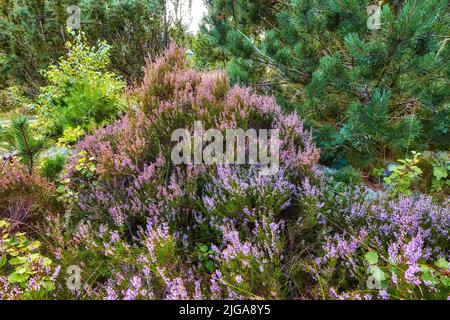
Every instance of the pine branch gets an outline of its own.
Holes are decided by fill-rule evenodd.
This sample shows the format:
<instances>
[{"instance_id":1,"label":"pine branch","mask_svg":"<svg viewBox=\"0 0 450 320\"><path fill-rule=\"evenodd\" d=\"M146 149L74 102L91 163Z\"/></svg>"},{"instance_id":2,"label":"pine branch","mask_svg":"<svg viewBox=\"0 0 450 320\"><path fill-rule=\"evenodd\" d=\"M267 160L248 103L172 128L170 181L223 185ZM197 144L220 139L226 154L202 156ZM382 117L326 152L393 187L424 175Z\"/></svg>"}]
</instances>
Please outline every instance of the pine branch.
<instances>
[{"instance_id":1,"label":"pine branch","mask_svg":"<svg viewBox=\"0 0 450 320\"><path fill-rule=\"evenodd\" d=\"M12 119L12 128L11 126L12 134L17 150L17 154L21 160L27 167L29 174L31 174L33 170L34 164L34 160L38 153L42 150L44 145L44 141L42 140L33 139L28 120L24 115L20 115Z\"/></svg>"}]
</instances>

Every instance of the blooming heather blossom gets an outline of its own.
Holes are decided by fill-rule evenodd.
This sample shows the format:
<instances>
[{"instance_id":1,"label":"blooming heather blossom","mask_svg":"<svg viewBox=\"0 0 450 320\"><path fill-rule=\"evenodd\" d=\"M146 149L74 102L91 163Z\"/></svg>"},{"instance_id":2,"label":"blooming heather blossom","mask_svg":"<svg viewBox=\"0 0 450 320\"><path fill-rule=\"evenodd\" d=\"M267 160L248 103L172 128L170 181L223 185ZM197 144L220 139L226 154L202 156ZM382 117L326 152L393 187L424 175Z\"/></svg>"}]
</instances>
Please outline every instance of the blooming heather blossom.
<instances>
[{"instance_id":1,"label":"blooming heather blossom","mask_svg":"<svg viewBox=\"0 0 450 320\"><path fill-rule=\"evenodd\" d=\"M356 278L365 273L364 269L367 264L363 255L370 250L377 252L380 265L390 264L395 265L400 273L385 272L387 279L393 286L400 285L400 280L413 288L422 284L428 287L432 293L435 289L431 283L423 281L419 264L432 264L440 257L449 258L450 250L448 246L448 240L442 230L450 228L450 216L448 208L434 203L430 196L387 198L367 198L363 189L345 190L336 198L328 194L320 195L312 203L328 218L323 222L333 232L325 235L324 242L322 246L323 254L319 256L321 271L324 275L328 274L324 264L329 262L332 269L339 269L346 274L348 278ZM307 180L303 184L302 195L319 194L311 191ZM336 298L354 298L353 294L347 296L342 293L335 295L331 290L330 295ZM383 299L390 297L389 291L380 293L379 297ZM445 248L435 246L436 243L444 244Z\"/></svg>"},{"instance_id":2,"label":"blooming heather blossom","mask_svg":"<svg viewBox=\"0 0 450 320\"><path fill-rule=\"evenodd\" d=\"M168 294L167 292L166 300L186 300L188 299L188 295L182 279L180 278L176 278L173 280L166 280Z\"/></svg>"},{"instance_id":3,"label":"blooming heather blossom","mask_svg":"<svg viewBox=\"0 0 450 320\"><path fill-rule=\"evenodd\" d=\"M195 286L195 294L194 296L195 300L204 300L201 286L201 284L200 280L196 280L194 284Z\"/></svg>"},{"instance_id":4,"label":"blooming heather blossom","mask_svg":"<svg viewBox=\"0 0 450 320\"><path fill-rule=\"evenodd\" d=\"M328 188L324 177L316 166L320 154L312 140L312 133L308 131L297 113L284 114L274 97L257 95L250 88L230 87L227 76L222 72L200 72L190 69L182 50L171 44L166 55L147 63L143 83L134 90L139 106L114 123L98 129L77 144L77 153L69 160L67 176L69 180L67 188L77 201L73 220L83 217L83 221L76 221L78 249L88 250L97 261L107 262L111 269L109 279L101 279L90 292L106 299L204 299L279 298L285 295L284 287L298 287L282 281L298 281L290 278L309 272L313 275L300 285L320 285L320 291L332 299L387 299L396 296L392 290L405 285L412 293L418 284L425 290L437 290L432 283L422 281L420 265L433 263L438 257L449 258L448 235L450 228L449 205L438 204L429 196L405 197L371 197L365 188L339 189ZM224 130L229 128L280 129L280 170L273 176L259 176L260 167L248 165L197 165L176 166L168 160L173 146L170 138L174 129L182 128L193 131L194 121L202 121L206 127ZM384 273L388 287L381 289L367 289L367 267L376 268L364 258L368 251L377 251L377 265ZM0 278L0 298L20 295L20 289L11 290L6 279ZM93 170L88 174L76 169L80 158L90 159Z\"/></svg>"},{"instance_id":5,"label":"blooming heather blossom","mask_svg":"<svg viewBox=\"0 0 450 320\"><path fill-rule=\"evenodd\" d=\"M125 217L124 218L123 208L121 208L116 206L108 209L109 213L114 222L116 226L120 226L119 227L124 225Z\"/></svg>"},{"instance_id":6,"label":"blooming heather blossom","mask_svg":"<svg viewBox=\"0 0 450 320\"><path fill-rule=\"evenodd\" d=\"M380 290L379 295L382 298L380 299L387 300L389 299L389 293L384 289L382 290Z\"/></svg>"},{"instance_id":7,"label":"blooming heather blossom","mask_svg":"<svg viewBox=\"0 0 450 320\"><path fill-rule=\"evenodd\" d=\"M285 222L279 215L294 205L298 190L290 178L318 162L319 151L312 142L312 134L304 129L302 120L294 113L285 116L273 97L257 95L250 88L230 87L227 76L222 72L200 72L190 69L181 49L171 45L167 54L146 65L143 83L135 89L140 105L139 110L130 112L121 119L86 136L77 146L77 154L70 160L66 178L70 179L69 187L77 197L78 206L91 220L102 224L98 236L111 240L102 242L103 254L111 260L121 253L124 248L138 250L137 265L127 261L130 274L139 275L141 288L146 288L148 297L152 292L159 298L172 299L186 298L191 296L211 298L241 297L240 293L222 289L225 272L221 274L219 264L236 260L246 268L256 268L256 273L269 272L271 264L282 259L281 245ZM170 140L172 131L180 126L192 131L194 121L201 121L210 128L227 129L261 127L255 120L261 118L262 129L279 129L283 148L283 167L274 176L260 176L258 166L174 166L166 161L172 147ZM213 253L208 257L218 266L211 277L209 291L204 293L196 271L187 276L183 270L194 260L190 252L199 230L206 227L218 235L210 240ZM116 279L102 289L108 298L136 299L143 295L133 277L127 285L124 280ZM158 253L169 244L179 250L181 266L163 265ZM95 166L93 176L85 176L75 168L81 156L91 160ZM153 292L151 282L163 277L166 292ZM132 241L124 238L123 230L138 231L138 235L132 234ZM243 205L235 208L228 206L234 203ZM114 225L111 230L106 225ZM87 245L94 247L94 242Z\"/></svg>"},{"instance_id":8,"label":"blooming heather blossom","mask_svg":"<svg viewBox=\"0 0 450 320\"><path fill-rule=\"evenodd\" d=\"M8 277L0 276L0 299L3 300L13 300L17 299L23 294L23 290L20 288L16 286L12 286L9 282L7 278Z\"/></svg>"}]
</instances>

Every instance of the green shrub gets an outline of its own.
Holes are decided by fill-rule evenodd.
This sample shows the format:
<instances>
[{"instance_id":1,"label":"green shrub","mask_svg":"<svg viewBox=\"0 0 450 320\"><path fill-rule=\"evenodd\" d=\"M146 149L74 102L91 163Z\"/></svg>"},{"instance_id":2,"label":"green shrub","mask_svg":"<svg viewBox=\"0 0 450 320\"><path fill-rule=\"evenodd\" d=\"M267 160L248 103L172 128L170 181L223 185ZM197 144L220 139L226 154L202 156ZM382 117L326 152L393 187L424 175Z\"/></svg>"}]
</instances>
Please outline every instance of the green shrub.
<instances>
[{"instance_id":1,"label":"green shrub","mask_svg":"<svg viewBox=\"0 0 450 320\"><path fill-rule=\"evenodd\" d=\"M0 220L0 235L2 240L0 243L0 299L37 299L50 298L49 294L56 289L55 281L60 269L56 269L51 259L42 255L38 250L42 244L38 241L29 240L24 232L11 232L11 226L6 220Z\"/></svg>"},{"instance_id":2,"label":"green shrub","mask_svg":"<svg viewBox=\"0 0 450 320\"><path fill-rule=\"evenodd\" d=\"M383 177L385 172L385 168L383 167L373 167L370 173L370 178L375 182L378 184L382 184L383 180Z\"/></svg>"},{"instance_id":3,"label":"green shrub","mask_svg":"<svg viewBox=\"0 0 450 320\"><path fill-rule=\"evenodd\" d=\"M64 168L66 161L66 156L61 154L57 154L53 156L45 159L44 159L41 164L40 168L40 172L42 176L51 181L55 181Z\"/></svg>"},{"instance_id":4,"label":"green shrub","mask_svg":"<svg viewBox=\"0 0 450 320\"><path fill-rule=\"evenodd\" d=\"M44 147L46 142L43 137L36 136L35 132L32 131L29 121L26 117L22 115L18 115L12 119L11 126L7 131L9 131L10 140L11 142L9 148L17 152L17 155L22 163L27 166L30 175L33 171L36 160L37 157Z\"/></svg>"},{"instance_id":5,"label":"green shrub","mask_svg":"<svg viewBox=\"0 0 450 320\"><path fill-rule=\"evenodd\" d=\"M0 113L9 112L18 109L20 109L26 106L30 103L29 99L24 96L22 91L20 87L16 85L15 85L4 88L6 89L0 90Z\"/></svg>"},{"instance_id":6,"label":"green shrub","mask_svg":"<svg viewBox=\"0 0 450 320\"><path fill-rule=\"evenodd\" d=\"M363 179L360 172L352 167L353 166L345 166L336 172L335 176L334 174L334 179L339 182L342 182L346 184L351 184L358 185L362 183Z\"/></svg>"},{"instance_id":7,"label":"green shrub","mask_svg":"<svg viewBox=\"0 0 450 320\"><path fill-rule=\"evenodd\" d=\"M407 194L411 192L412 188L412 184L417 182L423 171L418 167L420 153L412 152L413 158L401 159L398 160L401 164L393 167L390 175L384 178L384 182L390 186L395 193L403 193Z\"/></svg>"},{"instance_id":8,"label":"green shrub","mask_svg":"<svg viewBox=\"0 0 450 320\"><path fill-rule=\"evenodd\" d=\"M79 126L76 127L66 128L63 132L62 136L58 139L57 144L61 146L74 145L83 135L84 137L85 131Z\"/></svg>"},{"instance_id":9,"label":"green shrub","mask_svg":"<svg viewBox=\"0 0 450 320\"><path fill-rule=\"evenodd\" d=\"M427 193L436 193L449 194L450 188L450 178L449 174L450 170L450 152L424 152L422 156L418 165L423 172L423 184L421 184L422 188L420 190Z\"/></svg>"},{"instance_id":10,"label":"green shrub","mask_svg":"<svg viewBox=\"0 0 450 320\"><path fill-rule=\"evenodd\" d=\"M103 42L99 42L96 47L89 47L83 33L74 36L74 42L66 42L67 56L60 59L59 64L50 66L45 75L49 83L46 87L41 88L41 92L38 103L39 121L46 130L48 135L59 138L67 129L79 127L86 131L90 131L99 125L105 124L116 117L119 111L125 109L126 101L124 94L125 83L116 74L106 71L110 63L109 56L110 46Z\"/></svg>"}]
</instances>

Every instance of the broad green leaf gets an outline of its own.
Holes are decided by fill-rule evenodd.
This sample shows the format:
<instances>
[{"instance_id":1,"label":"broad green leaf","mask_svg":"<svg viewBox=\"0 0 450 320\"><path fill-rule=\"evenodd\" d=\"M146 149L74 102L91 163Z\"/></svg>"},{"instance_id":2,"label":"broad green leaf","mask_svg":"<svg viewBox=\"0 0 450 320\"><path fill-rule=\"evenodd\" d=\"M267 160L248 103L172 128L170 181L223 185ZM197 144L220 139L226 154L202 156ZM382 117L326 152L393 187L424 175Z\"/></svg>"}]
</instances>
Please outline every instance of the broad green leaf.
<instances>
[{"instance_id":1,"label":"broad green leaf","mask_svg":"<svg viewBox=\"0 0 450 320\"><path fill-rule=\"evenodd\" d=\"M55 290L56 287L54 282L49 281L45 281L43 285L44 287L47 291L51 291Z\"/></svg>"},{"instance_id":2,"label":"broad green leaf","mask_svg":"<svg viewBox=\"0 0 450 320\"><path fill-rule=\"evenodd\" d=\"M9 283L13 284L16 283L21 283L25 281L29 278L29 275L25 274L19 274L15 272L14 272L8 276L8 279Z\"/></svg>"},{"instance_id":3,"label":"broad green leaf","mask_svg":"<svg viewBox=\"0 0 450 320\"><path fill-rule=\"evenodd\" d=\"M214 264L214 262L210 260L208 260L205 264L206 269L210 272L213 272L215 267Z\"/></svg>"},{"instance_id":4,"label":"broad green leaf","mask_svg":"<svg viewBox=\"0 0 450 320\"><path fill-rule=\"evenodd\" d=\"M15 272L21 275L26 274L24 273L29 273L29 265L24 265L17 267L15 270Z\"/></svg>"},{"instance_id":5,"label":"broad green leaf","mask_svg":"<svg viewBox=\"0 0 450 320\"><path fill-rule=\"evenodd\" d=\"M421 268L422 273L422 277L423 281L429 282L433 284L433 285L436 284L437 280L433 274L431 269L427 266L426 265L422 265Z\"/></svg>"},{"instance_id":6,"label":"broad green leaf","mask_svg":"<svg viewBox=\"0 0 450 320\"><path fill-rule=\"evenodd\" d=\"M444 269L450 269L450 262L446 261L446 259L445 258L441 258L435 263L437 267Z\"/></svg>"},{"instance_id":7,"label":"broad green leaf","mask_svg":"<svg viewBox=\"0 0 450 320\"><path fill-rule=\"evenodd\" d=\"M444 286L449 287L450 287L450 277L441 277L441 282Z\"/></svg>"},{"instance_id":8,"label":"broad green leaf","mask_svg":"<svg viewBox=\"0 0 450 320\"><path fill-rule=\"evenodd\" d=\"M365 258L368 263L372 265L374 265L378 263L378 255L377 253L373 251L370 251L366 253Z\"/></svg>"},{"instance_id":9,"label":"broad green leaf","mask_svg":"<svg viewBox=\"0 0 450 320\"><path fill-rule=\"evenodd\" d=\"M446 178L448 174L446 169L443 167L434 167L433 172L433 173L437 180L441 180L442 178Z\"/></svg>"},{"instance_id":10,"label":"broad green leaf","mask_svg":"<svg viewBox=\"0 0 450 320\"><path fill-rule=\"evenodd\" d=\"M372 265L369 269L370 274L380 283L385 280L386 280L386 277L384 271L383 271L377 266Z\"/></svg>"},{"instance_id":11,"label":"broad green leaf","mask_svg":"<svg viewBox=\"0 0 450 320\"><path fill-rule=\"evenodd\" d=\"M40 258L40 254L38 253L34 253L30 255L30 260L34 261Z\"/></svg>"},{"instance_id":12,"label":"broad green leaf","mask_svg":"<svg viewBox=\"0 0 450 320\"><path fill-rule=\"evenodd\" d=\"M10 260L9 259L9 264L12 265L17 265L25 263L27 261L26 257L20 256L18 257L16 257Z\"/></svg>"},{"instance_id":13,"label":"broad green leaf","mask_svg":"<svg viewBox=\"0 0 450 320\"><path fill-rule=\"evenodd\" d=\"M44 266L48 266L52 264L52 260L48 258L44 258L43 260L43 264Z\"/></svg>"}]
</instances>

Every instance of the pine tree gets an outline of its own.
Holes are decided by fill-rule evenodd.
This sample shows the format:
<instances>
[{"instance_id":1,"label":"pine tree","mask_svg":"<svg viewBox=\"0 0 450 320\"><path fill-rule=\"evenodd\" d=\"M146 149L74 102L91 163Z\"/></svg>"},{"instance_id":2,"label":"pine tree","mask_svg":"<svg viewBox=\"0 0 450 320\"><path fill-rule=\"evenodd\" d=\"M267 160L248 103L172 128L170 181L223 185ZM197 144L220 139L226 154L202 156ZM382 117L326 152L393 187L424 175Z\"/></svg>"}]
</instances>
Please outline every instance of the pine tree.
<instances>
[{"instance_id":1,"label":"pine tree","mask_svg":"<svg viewBox=\"0 0 450 320\"><path fill-rule=\"evenodd\" d=\"M173 1L179 7L181 2L185 2L190 0L83 0L79 1L63 0L0 0L0 79L6 75L14 81L25 84L31 93L36 93L44 80L40 72L52 64L56 63L59 57L63 55L65 50L65 42L70 38L66 29L71 13L67 11L70 5L77 5L80 9L81 30L85 33L90 45L94 45L99 41L105 41L112 45L111 58L114 71L119 73L131 82L142 76L142 67L145 63L147 55L156 56L164 50L163 32L166 38L178 37L183 34L186 28L177 22L180 17L168 17L167 23L163 23L163 9Z\"/></svg>"},{"instance_id":2,"label":"pine tree","mask_svg":"<svg viewBox=\"0 0 450 320\"><path fill-rule=\"evenodd\" d=\"M215 51L226 57L226 67L233 81L252 85L259 89L274 93L281 104L289 109L297 109L315 131L316 140L322 150L322 160L329 163L344 161L360 166L370 165L378 157L386 158L404 155L413 149L448 149L450 145L449 64L448 36L450 29L447 1L441 0L422 1L418 0L363 1L343 0L268 0L248 1L207 0L208 14L204 21L201 31Z\"/></svg>"},{"instance_id":3,"label":"pine tree","mask_svg":"<svg viewBox=\"0 0 450 320\"><path fill-rule=\"evenodd\" d=\"M29 175L33 172L34 167L36 158L43 149L45 145L45 140L33 137L30 127L28 119L23 115L19 115L12 119L10 131L10 134L13 139L13 144L11 147L15 149L16 153L20 160L27 167Z\"/></svg>"}]
</instances>

